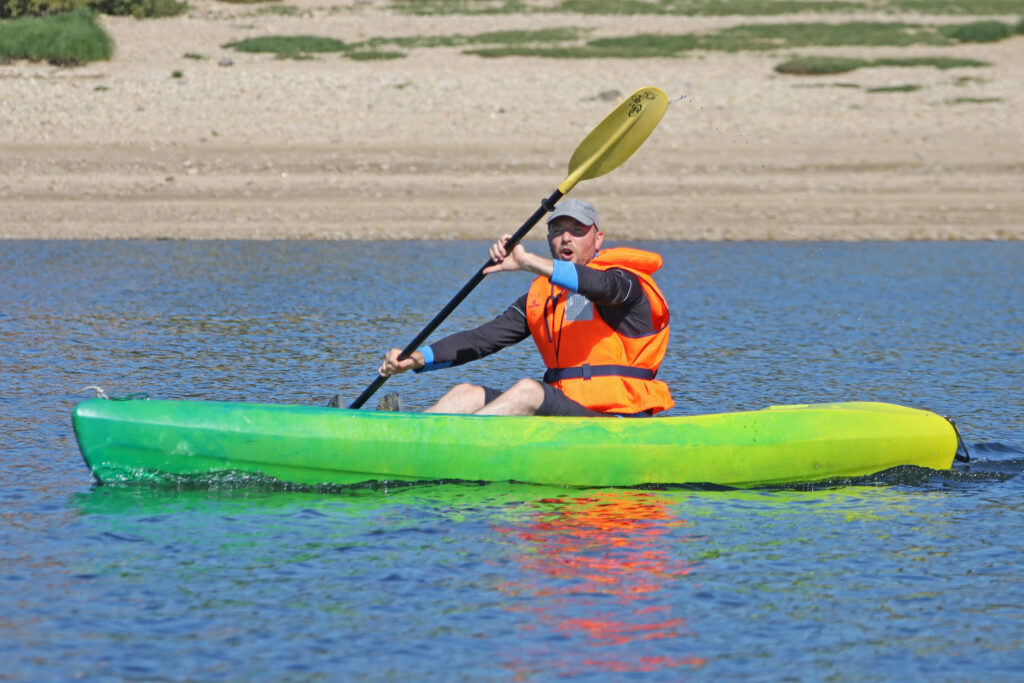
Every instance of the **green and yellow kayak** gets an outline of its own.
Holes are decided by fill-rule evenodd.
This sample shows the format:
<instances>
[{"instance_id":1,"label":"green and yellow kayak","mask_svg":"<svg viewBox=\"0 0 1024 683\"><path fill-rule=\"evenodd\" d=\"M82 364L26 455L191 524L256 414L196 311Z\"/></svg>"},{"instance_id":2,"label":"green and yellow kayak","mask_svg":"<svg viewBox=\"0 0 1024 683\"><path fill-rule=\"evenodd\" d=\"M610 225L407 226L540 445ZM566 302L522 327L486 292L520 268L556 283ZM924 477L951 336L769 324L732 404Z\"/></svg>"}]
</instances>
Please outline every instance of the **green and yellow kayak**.
<instances>
[{"instance_id":1,"label":"green and yellow kayak","mask_svg":"<svg viewBox=\"0 0 1024 683\"><path fill-rule=\"evenodd\" d=\"M778 406L756 411L647 419L605 418L497 417L382 412L295 406L189 401L87 399L73 410L74 429L83 457L100 483L146 480L154 475L177 477L248 473L300 485L350 485L371 482L455 480L505 481L568 486L599 487L702 483L739 487L826 481L869 475L904 464L942 470L950 468L959 444L956 430L948 420L928 411L881 403L848 403Z\"/></svg>"}]
</instances>

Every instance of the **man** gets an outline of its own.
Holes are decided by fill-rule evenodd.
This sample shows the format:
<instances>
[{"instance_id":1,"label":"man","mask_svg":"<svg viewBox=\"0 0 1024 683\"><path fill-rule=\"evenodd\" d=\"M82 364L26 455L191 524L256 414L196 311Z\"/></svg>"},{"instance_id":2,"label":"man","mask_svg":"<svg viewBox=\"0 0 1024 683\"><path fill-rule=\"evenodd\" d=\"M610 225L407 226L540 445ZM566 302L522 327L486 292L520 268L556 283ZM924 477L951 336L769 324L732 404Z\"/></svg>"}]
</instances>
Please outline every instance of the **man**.
<instances>
[{"instance_id":1,"label":"man","mask_svg":"<svg viewBox=\"0 0 1024 683\"><path fill-rule=\"evenodd\" d=\"M552 259L533 254L518 244L509 252L505 246L511 235L503 235L489 250L492 265L484 269L484 274L522 270L537 275L530 289L497 318L475 329L459 332L412 353L409 358L399 361L400 349L390 349L378 371L384 377L412 370L420 372L460 365L486 356L532 336L548 369L543 380L521 379L505 392L470 384L458 384L425 412L495 415L649 416L674 406L666 384L654 378L667 348L669 315L666 301L650 275L663 264L659 254L628 248L601 249L604 239L596 209L588 202L571 198L562 201L548 219L548 239ZM395 409L396 394L388 394L377 409Z\"/></svg>"}]
</instances>

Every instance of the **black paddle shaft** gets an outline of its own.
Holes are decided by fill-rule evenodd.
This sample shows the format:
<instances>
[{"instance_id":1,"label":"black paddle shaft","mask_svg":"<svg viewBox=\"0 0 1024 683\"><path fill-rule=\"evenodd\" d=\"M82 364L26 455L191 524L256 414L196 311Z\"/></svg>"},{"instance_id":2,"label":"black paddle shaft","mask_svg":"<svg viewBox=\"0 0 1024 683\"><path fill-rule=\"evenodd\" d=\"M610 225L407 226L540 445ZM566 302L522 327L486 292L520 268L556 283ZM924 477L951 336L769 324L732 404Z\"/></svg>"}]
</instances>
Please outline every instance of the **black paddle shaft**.
<instances>
[{"instance_id":1,"label":"black paddle shaft","mask_svg":"<svg viewBox=\"0 0 1024 683\"><path fill-rule=\"evenodd\" d=\"M483 270L494 263L488 260L477 272L445 306L400 353L399 359L406 359L418 348L485 277ZM554 210L555 204L564 194L556 189L550 196L542 201L540 206L530 217L511 237L505 245L507 250L511 251L541 219L545 214ZM388 377L378 375L374 381L349 405L349 409L358 409L387 381Z\"/></svg>"}]
</instances>

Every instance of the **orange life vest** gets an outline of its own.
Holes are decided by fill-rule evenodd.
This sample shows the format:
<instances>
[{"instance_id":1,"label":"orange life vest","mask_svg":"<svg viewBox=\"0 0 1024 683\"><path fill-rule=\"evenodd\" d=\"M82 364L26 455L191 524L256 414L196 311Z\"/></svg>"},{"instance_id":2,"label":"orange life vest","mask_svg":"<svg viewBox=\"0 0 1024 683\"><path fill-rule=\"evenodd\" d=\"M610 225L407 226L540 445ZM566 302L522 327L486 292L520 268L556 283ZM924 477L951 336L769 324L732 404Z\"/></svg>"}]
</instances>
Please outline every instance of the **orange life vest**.
<instances>
[{"instance_id":1,"label":"orange life vest","mask_svg":"<svg viewBox=\"0 0 1024 683\"><path fill-rule=\"evenodd\" d=\"M566 316L566 305L573 293L551 283L547 277L538 277L532 284L527 297L526 317L529 329L548 370L545 380L582 405L598 412L631 414L645 412L652 414L671 408L674 404L666 384L654 378L666 351L669 334L669 314L667 302L650 275L662 266L662 257L655 253L628 248L612 248L601 251L586 267L602 270L620 268L636 275L651 304L654 333L634 339L620 334L598 315L596 306L584 299L590 314ZM581 297L574 297L576 306Z\"/></svg>"}]
</instances>

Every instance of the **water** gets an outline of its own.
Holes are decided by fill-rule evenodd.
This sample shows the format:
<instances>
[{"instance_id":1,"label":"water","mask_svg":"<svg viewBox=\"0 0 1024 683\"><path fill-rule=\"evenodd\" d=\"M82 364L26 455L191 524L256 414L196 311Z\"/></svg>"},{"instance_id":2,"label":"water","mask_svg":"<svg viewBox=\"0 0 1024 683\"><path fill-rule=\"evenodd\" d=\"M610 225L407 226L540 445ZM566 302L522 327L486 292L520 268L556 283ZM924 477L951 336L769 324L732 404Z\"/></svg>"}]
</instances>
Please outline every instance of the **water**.
<instances>
[{"instance_id":1,"label":"water","mask_svg":"<svg viewBox=\"0 0 1024 683\"><path fill-rule=\"evenodd\" d=\"M156 397L319 404L338 391L350 401L370 382L384 347L405 345L484 260L482 243L348 243L2 242L0 246L0 516L0 678L22 680L112 679L209 680L425 679L543 680L557 677L678 679L1017 680L1024 647L1024 403L1020 391L1024 372L1024 243L740 244L645 243L671 264L658 276L675 311L671 350L660 375L675 389L676 415L832 400L883 400L930 409L955 418L975 458L945 474L910 468L843 485L748 491L569 490L506 484L461 484L321 493L217 482L206 487L93 487L70 432L69 410L97 384L113 395L143 390ZM448 384L466 380L501 385L538 373L535 352L525 344L463 369L389 381L415 409L427 406ZM505 275L487 279L438 334L485 321L525 289L528 277Z\"/></svg>"}]
</instances>

